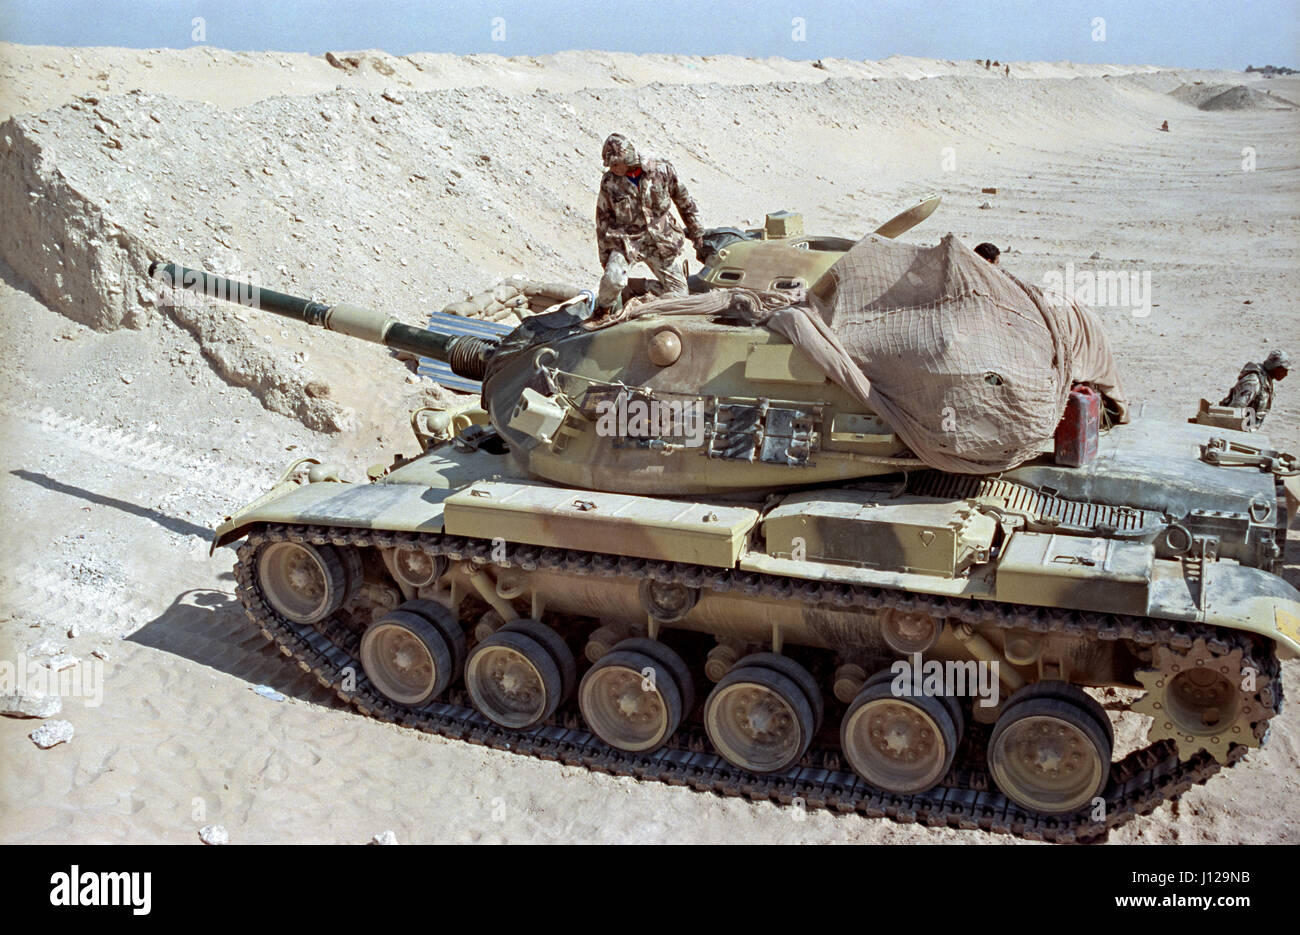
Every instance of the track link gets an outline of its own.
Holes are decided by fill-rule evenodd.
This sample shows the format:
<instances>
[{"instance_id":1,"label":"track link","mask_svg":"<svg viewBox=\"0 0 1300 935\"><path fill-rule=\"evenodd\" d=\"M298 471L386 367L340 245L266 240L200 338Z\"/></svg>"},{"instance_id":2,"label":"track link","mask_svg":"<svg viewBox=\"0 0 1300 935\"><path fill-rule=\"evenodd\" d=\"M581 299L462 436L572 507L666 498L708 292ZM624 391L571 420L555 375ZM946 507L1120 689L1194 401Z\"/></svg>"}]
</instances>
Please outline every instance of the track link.
<instances>
[{"instance_id":1,"label":"track link","mask_svg":"<svg viewBox=\"0 0 1300 935\"><path fill-rule=\"evenodd\" d=\"M1252 635L1191 623L944 598L878 588L800 580L747 572L524 545L507 545L504 559L490 541L438 534L409 534L336 527L277 525L253 530L238 551L237 594L264 637L364 715L433 734L616 775L663 782L726 795L942 827L982 831L1056 843L1091 843L1105 840L1109 831L1153 810L1213 776L1222 765L1206 751L1181 761L1171 740L1156 742L1113 763L1101 813L1092 808L1067 816L1044 816L1025 811L998 791L986 769L968 750L939 785L923 794L898 795L873 788L843 766L838 750L814 747L797 766L781 774L755 775L736 768L714 753L702 729L684 725L666 746L650 754L625 753L608 747L583 726L572 700L545 724L522 733L498 727L472 708L466 691L458 687L417 711L392 704L372 686L359 663L359 634L331 618L313 627L291 624L268 607L256 583L253 560L260 545L283 540L344 547L415 548L453 560L533 571L540 568L574 574L644 578L754 596L769 596L874 611L888 606L982 626L1063 632L1085 638L1187 649L1200 637L1218 655L1241 649L1243 662L1261 673L1258 700L1266 715L1251 725L1261 743L1283 699L1277 657L1270 644ZM1233 745L1226 766L1234 765L1250 748Z\"/></svg>"}]
</instances>

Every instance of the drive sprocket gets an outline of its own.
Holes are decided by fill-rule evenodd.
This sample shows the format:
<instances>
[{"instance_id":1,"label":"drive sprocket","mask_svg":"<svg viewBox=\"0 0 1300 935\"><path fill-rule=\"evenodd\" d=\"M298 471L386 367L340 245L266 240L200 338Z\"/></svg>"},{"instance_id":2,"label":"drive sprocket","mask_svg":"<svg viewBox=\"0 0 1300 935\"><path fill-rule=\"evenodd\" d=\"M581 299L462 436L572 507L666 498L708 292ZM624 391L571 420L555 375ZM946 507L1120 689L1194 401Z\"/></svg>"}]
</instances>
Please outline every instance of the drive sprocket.
<instances>
[{"instance_id":1,"label":"drive sprocket","mask_svg":"<svg viewBox=\"0 0 1300 935\"><path fill-rule=\"evenodd\" d=\"M1219 651L1198 637L1187 650L1157 645L1153 650L1153 668L1138 670L1134 675L1148 691L1130 709L1154 719L1147 736L1149 741L1172 740L1177 746L1180 759L1189 760L1200 750L1206 750L1221 763L1228 763L1230 747L1235 743L1256 748L1261 744L1254 725L1265 720L1273 713L1260 694L1268 684L1269 676L1243 667L1243 653L1240 647Z\"/></svg>"}]
</instances>

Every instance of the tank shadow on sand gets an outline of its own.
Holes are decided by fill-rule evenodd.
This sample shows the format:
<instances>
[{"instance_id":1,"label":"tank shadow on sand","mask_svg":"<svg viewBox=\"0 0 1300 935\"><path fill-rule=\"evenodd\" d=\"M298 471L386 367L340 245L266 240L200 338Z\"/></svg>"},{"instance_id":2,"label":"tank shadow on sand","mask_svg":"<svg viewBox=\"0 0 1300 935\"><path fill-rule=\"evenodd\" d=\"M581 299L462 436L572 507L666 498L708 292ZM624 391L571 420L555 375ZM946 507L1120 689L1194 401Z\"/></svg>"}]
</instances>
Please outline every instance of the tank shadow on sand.
<instances>
[{"instance_id":1,"label":"tank shadow on sand","mask_svg":"<svg viewBox=\"0 0 1300 935\"><path fill-rule=\"evenodd\" d=\"M228 592L196 589L181 593L164 612L127 637L128 641L190 660L256 685L265 685L287 696L331 708L347 708L335 695L277 651L248 619L240 603Z\"/></svg>"},{"instance_id":2,"label":"tank shadow on sand","mask_svg":"<svg viewBox=\"0 0 1300 935\"><path fill-rule=\"evenodd\" d=\"M44 474L17 469L10 472L13 476L37 484L50 490L79 498L99 505L111 507L149 520L172 532L187 536L194 536L211 541L212 533L209 528L122 500L95 493L84 488L60 482Z\"/></svg>"}]
</instances>

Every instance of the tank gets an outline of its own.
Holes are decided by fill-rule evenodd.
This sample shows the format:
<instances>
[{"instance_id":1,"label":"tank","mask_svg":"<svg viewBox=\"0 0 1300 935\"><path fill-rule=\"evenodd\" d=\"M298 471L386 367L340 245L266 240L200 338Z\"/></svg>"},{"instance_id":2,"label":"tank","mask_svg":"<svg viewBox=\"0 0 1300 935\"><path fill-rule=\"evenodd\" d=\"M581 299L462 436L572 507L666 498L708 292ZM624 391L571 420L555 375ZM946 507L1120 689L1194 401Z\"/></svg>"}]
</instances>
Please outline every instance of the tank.
<instances>
[{"instance_id":1,"label":"tank","mask_svg":"<svg viewBox=\"0 0 1300 935\"><path fill-rule=\"evenodd\" d=\"M528 319L500 341L432 334L355 306L314 303L173 265L154 266L171 283L447 362L455 373L483 381L481 398L447 411L412 413L420 454L378 465L359 479L306 459L293 463L267 493L220 524L212 547L238 542L237 593L252 620L286 657L365 714L403 726L606 772L762 800L1060 842L1091 842L1237 762L1264 741L1282 702L1279 661L1300 653L1300 594L1279 576L1287 513L1280 479L1296 465L1255 434L1138 419L1102 434L1095 459L1073 468L1046 456L994 475L946 474L916 462L894 432L773 331L711 315L645 315L596 329L565 309ZM1121 750L1100 699L1152 719L1141 747Z\"/></svg>"}]
</instances>

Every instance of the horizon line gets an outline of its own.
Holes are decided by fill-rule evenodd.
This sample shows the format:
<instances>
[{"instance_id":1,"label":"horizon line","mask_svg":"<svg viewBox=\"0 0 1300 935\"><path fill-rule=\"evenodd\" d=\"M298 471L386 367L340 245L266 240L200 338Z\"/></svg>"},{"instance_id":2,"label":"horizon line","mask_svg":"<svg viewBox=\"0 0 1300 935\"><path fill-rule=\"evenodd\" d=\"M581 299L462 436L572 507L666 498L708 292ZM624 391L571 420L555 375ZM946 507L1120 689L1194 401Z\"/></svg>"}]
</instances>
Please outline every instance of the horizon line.
<instances>
[{"instance_id":1,"label":"horizon line","mask_svg":"<svg viewBox=\"0 0 1300 935\"><path fill-rule=\"evenodd\" d=\"M331 47L321 52L267 47L251 49L241 49L207 43L197 43L181 46L158 45L140 46L114 45L62 45L24 42L0 37L0 44L33 49L43 48L69 50L119 50L137 52L187 51L201 49L240 54L302 55L312 58L323 58L326 54L377 52L399 59L417 55L435 55L457 58L536 59L560 55L593 53L641 58L665 58L701 60L732 59L741 61L840 62L868 64L888 62L893 59L909 59L921 62L955 63L982 63L984 59L925 56L896 52L884 58L849 58L841 56L824 56L805 58L781 55L755 56L728 52L705 54L678 52L637 52L606 48L568 48L544 53L507 55L496 52L458 52L427 50L398 53L378 46L356 47ZM1259 66L1252 63L1238 67L1195 65L1167 65L1154 62L1090 62L1073 59L998 59L1000 65L1076 65L1094 68L1112 67L1154 69L1165 71L1225 71L1246 73L1247 67L1260 71L1267 68L1296 70L1291 66L1268 63Z\"/></svg>"}]
</instances>

